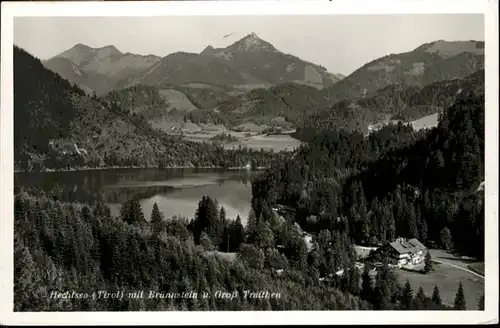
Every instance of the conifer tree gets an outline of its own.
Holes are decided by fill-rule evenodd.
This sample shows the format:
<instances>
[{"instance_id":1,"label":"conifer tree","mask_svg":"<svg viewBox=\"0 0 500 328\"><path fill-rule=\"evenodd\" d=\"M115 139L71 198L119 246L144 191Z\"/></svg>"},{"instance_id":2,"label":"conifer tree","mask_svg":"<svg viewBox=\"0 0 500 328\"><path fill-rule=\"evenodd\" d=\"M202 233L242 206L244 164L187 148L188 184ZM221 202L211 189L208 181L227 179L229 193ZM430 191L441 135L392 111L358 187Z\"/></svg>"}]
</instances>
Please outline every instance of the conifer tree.
<instances>
[{"instance_id":1,"label":"conifer tree","mask_svg":"<svg viewBox=\"0 0 500 328\"><path fill-rule=\"evenodd\" d=\"M407 310L411 309L412 304L413 300L413 291L410 283L408 279L403 288L402 294L401 297L401 305L403 309Z\"/></svg>"},{"instance_id":2,"label":"conifer tree","mask_svg":"<svg viewBox=\"0 0 500 328\"><path fill-rule=\"evenodd\" d=\"M412 204L408 204L407 216L408 232L408 236L411 238L419 238L418 227L417 221L417 217L414 205Z\"/></svg>"},{"instance_id":3,"label":"conifer tree","mask_svg":"<svg viewBox=\"0 0 500 328\"><path fill-rule=\"evenodd\" d=\"M366 244L364 245L369 245L371 240L372 233L372 224L369 217L367 216L366 215L363 219L362 226L362 232L361 230L363 241Z\"/></svg>"},{"instance_id":4,"label":"conifer tree","mask_svg":"<svg viewBox=\"0 0 500 328\"><path fill-rule=\"evenodd\" d=\"M415 297L415 309L418 310L425 309L427 300L427 298L423 289L421 285Z\"/></svg>"},{"instance_id":5,"label":"conifer tree","mask_svg":"<svg viewBox=\"0 0 500 328\"><path fill-rule=\"evenodd\" d=\"M349 271L350 276L349 281L349 292L354 295L359 295L360 291L360 275L358 270L354 264L354 261Z\"/></svg>"},{"instance_id":6,"label":"conifer tree","mask_svg":"<svg viewBox=\"0 0 500 328\"><path fill-rule=\"evenodd\" d=\"M123 204L121 209L120 214L121 219L129 224L133 224L136 225L145 223L144 213L143 215L142 209L138 201L134 199L127 201Z\"/></svg>"},{"instance_id":7,"label":"conifer tree","mask_svg":"<svg viewBox=\"0 0 500 328\"><path fill-rule=\"evenodd\" d=\"M163 219L158 207L157 203L155 202L153 206L152 212L151 215L150 222L152 226L154 235L158 235L161 231L163 227Z\"/></svg>"},{"instance_id":8,"label":"conifer tree","mask_svg":"<svg viewBox=\"0 0 500 328\"><path fill-rule=\"evenodd\" d=\"M433 293L431 297L432 302L437 305L442 305L442 301L440 295L439 289L437 285L435 285L433 291Z\"/></svg>"},{"instance_id":9,"label":"conifer tree","mask_svg":"<svg viewBox=\"0 0 500 328\"><path fill-rule=\"evenodd\" d=\"M454 309L457 310L466 310L466 303L463 288L461 281L459 284L458 290L455 297L454 305Z\"/></svg>"},{"instance_id":10,"label":"conifer tree","mask_svg":"<svg viewBox=\"0 0 500 328\"><path fill-rule=\"evenodd\" d=\"M427 243L428 237L428 227L425 218L421 218L420 222L419 223L419 230L420 240L425 244Z\"/></svg>"},{"instance_id":11,"label":"conifer tree","mask_svg":"<svg viewBox=\"0 0 500 328\"><path fill-rule=\"evenodd\" d=\"M425 262L424 271L425 273L429 273L429 272L433 271L433 263L431 255L429 251L428 251L425 256L424 264Z\"/></svg>"},{"instance_id":12,"label":"conifer tree","mask_svg":"<svg viewBox=\"0 0 500 328\"><path fill-rule=\"evenodd\" d=\"M205 232L212 241L212 244L219 245L221 241L223 227L221 226L219 218L217 209L216 202L207 196L203 196L199 202L195 217L194 224L194 233L195 241L199 243L200 237L202 232Z\"/></svg>"},{"instance_id":13,"label":"conifer tree","mask_svg":"<svg viewBox=\"0 0 500 328\"><path fill-rule=\"evenodd\" d=\"M363 300L370 302L372 301L373 295L372 278L370 277L369 270L367 265L365 265L364 270L362 276L362 282L361 293L360 295Z\"/></svg>"},{"instance_id":14,"label":"conifer tree","mask_svg":"<svg viewBox=\"0 0 500 328\"><path fill-rule=\"evenodd\" d=\"M244 228L241 222L241 218L238 214L236 219L232 225L232 237L231 239L232 251L238 251L241 244L245 242L245 233Z\"/></svg>"},{"instance_id":15,"label":"conifer tree","mask_svg":"<svg viewBox=\"0 0 500 328\"><path fill-rule=\"evenodd\" d=\"M375 308L381 310L386 308L390 301L396 289L396 278L393 273L388 266L388 262L385 256L383 266L378 274L377 279L375 290L375 295L374 304Z\"/></svg>"},{"instance_id":16,"label":"conifer tree","mask_svg":"<svg viewBox=\"0 0 500 328\"><path fill-rule=\"evenodd\" d=\"M451 231L446 227L444 227L441 231L440 236L442 245L445 249L449 251L453 249L453 244Z\"/></svg>"},{"instance_id":17,"label":"conifer tree","mask_svg":"<svg viewBox=\"0 0 500 328\"><path fill-rule=\"evenodd\" d=\"M219 219L221 223L221 225L225 226L227 218L226 217L226 211L224 207L225 206L221 206L219 213Z\"/></svg>"},{"instance_id":18,"label":"conifer tree","mask_svg":"<svg viewBox=\"0 0 500 328\"><path fill-rule=\"evenodd\" d=\"M393 213L392 211L387 211L388 216L387 219L388 220L387 225L387 237L388 241L393 241L396 237L396 226Z\"/></svg>"}]
</instances>

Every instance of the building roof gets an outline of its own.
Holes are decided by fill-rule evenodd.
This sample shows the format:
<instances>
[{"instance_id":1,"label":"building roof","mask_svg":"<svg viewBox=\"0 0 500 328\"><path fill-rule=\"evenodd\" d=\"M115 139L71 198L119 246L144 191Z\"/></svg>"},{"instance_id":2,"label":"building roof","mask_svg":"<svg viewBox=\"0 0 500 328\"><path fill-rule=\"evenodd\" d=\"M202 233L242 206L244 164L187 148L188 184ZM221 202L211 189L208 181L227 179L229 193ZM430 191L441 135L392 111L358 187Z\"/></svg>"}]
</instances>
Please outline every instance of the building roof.
<instances>
[{"instance_id":1,"label":"building roof","mask_svg":"<svg viewBox=\"0 0 500 328\"><path fill-rule=\"evenodd\" d=\"M426 249L425 245L422 244L418 239L414 238L413 238L408 241L411 245L415 246L418 250L424 250Z\"/></svg>"},{"instance_id":2,"label":"building roof","mask_svg":"<svg viewBox=\"0 0 500 328\"><path fill-rule=\"evenodd\" d=\"M426 249L426 247L420 242L415 238L409 239L411 240L398 239L395 241L390 243L390 246L394 249L400 254L413 253Z\"/></svg>"}]
</instances>

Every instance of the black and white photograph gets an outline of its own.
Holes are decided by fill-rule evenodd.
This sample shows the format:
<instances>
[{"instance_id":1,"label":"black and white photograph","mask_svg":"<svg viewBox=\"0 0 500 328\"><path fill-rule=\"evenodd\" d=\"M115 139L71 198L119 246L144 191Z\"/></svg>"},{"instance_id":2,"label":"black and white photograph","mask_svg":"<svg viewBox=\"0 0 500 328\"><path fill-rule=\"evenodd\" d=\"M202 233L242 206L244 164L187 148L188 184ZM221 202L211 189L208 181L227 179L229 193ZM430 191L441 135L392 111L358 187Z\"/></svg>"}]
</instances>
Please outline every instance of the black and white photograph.
<instances>
[{"instance_id":1,"label":"black and white photograph","mask_svg":"<svg viewBox=\"0 0 500 328\"><path fill-rule=\"evenodd\" d=\"M220 4L197 1L191 15L187 5L143 2L144 11L132 3L12 4L2 3L2 192L2 295L2 308L13 322L28 314L34 324L39 313L47 321L76 311L84 324L91 313L115 312L113 318L123 324L129 314L154 317L155 312L185 313L183 321L209 314L203 321L215 323L230 311L237 315L252 311L282 316L267 323L305 321L290 314L300 310L309 318L329 314L331 323L420 323L442 315L441 323L498 323L498 199L498 136L498 26L485 10L496 6L485 0L477 10L458 12L391 12L390 4L401 1L381 1L384 10L372 14L330 10L341 2L311 1L312 10L292 13L290 8L307 8L304 0L286 10L286 2L259 1L260 11L247 2L224 13ZM252 319L260 314L250 313L233 322Z\"/></svg>"}]
</instances>

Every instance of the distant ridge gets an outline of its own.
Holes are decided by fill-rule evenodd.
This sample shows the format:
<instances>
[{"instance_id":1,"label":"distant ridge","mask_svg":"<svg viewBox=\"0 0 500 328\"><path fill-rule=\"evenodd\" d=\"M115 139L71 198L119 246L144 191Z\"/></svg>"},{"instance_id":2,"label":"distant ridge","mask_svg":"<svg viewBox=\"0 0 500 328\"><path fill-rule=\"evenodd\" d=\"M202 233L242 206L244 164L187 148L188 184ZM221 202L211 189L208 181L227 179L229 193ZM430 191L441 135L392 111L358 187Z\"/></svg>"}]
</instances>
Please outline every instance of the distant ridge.
<instances>
[{"instance_id":1,"label":"distant ridge","mask_svg":"<svg viewBox=\"0 0 500 328\"><path fill-rule=\"evenodd\" d=\"M160 57L152 55L145 56L129 53L124 54L113 45L107 45L96 49L80 43L73 47L59 54L48 60L44 61L45 66L72 82L88 90L89 89L94 91L99 95L111 91L119 80L123 79L142 71L150 67L160 60ZM61 58L68 60L73 63L78 70L84 75L75 76L72 69L68 69L68 65L62 63Z\"/></svg>"},{"instance_id":2,"label":"distant ridge","mask_svg":"<svg viewBox=\"0 0 500 328\"><path fill-rule=\"evenodd\" d=\"M46 61L47 67L70 81L88 89L95 90L97 94L101 95L115 89L125 88L138 84L155 86L160 87L182 85L195 82L207 84L249 89L257 87L273 85L286 82L292 82L308 85L320 89L331 85L342 78L337 74L329 73L324 67L300 59L291 55L280 52L270 43L260 38L257 34L252 32L224 48L215 48L209 45L199 53L176 52L162 58L154 55L140 55L129 53L123 53L113 45L108 45L95 48L80 43ZM67 64L56 64L56 58L63 58L72 62L79 71L86 74L84 78L75 75Z\"/></svg>"}]
</instances>

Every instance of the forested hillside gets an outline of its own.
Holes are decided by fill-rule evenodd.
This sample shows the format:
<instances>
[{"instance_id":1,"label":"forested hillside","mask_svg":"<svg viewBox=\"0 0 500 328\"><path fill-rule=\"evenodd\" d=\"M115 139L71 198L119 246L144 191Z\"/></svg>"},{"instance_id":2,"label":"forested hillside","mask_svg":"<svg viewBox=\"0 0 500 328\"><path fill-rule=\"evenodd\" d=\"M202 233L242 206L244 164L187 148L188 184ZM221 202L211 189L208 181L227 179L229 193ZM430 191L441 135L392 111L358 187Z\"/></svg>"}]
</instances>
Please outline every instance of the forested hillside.
<instances>
[{"instance_id":1,"label":"forested hillside","mask_svg":"<svg viewBox=\"0 0 500 328\"><path fill-rule=\"evenodd\" d=\"M341 129L349 131L356 130L364 133L368 132L368 126L372 123L393 120L400 120L407 122L431 114L441 112L453 104L455 100L462 92L466 93L471 92L475 94L484 93L484 68L462 79L444 80L423 87L413 86L408 87L403 84L396 84L390 85L377 91L370 96L357 98L352 100L345 100L337 102L329 109L311 113L299 122L295 136L302 140L308 140L312 134L333 129Z\"/></svg>"},{"instance_id":2,"label":"forested hillside","mask_svg":"<svg viewBox=\"0 0 500 328\"><path fill-rule=\"evenodd\" d=\"M291 83L284 83L265 89L255 89L243 95L235 96L225 101L218 104L217 109L221 112L227 115L232 115L239 118L240 123L247 121L252 121L261 123L270 121L275 117L283 117L292 124L298 122L304 115L325 109L328 105L328 101L321 95L320 91L313 87Z\"/></svg>"},{"instance_id":3,"label":"forested hillside","mask_svg":"<svg viewBox=\"0 0 500 328\"><path fill-rule=\"evenodd\" d=\"M392 84L402 84L406 86L415 86L422 87L439 81L464 78L480 69L484 69L484 42L478 41L468 41L464 42L440 40L423 45L412 51L398 54L391 54L374 60L364 65L342 80L325 90L328 95L338 101L356 98L364 94L369 95Z\"/></svg>"},{"instance_id":4,"label":"forested hillside","mask_svg":"<svg viewBox=\"0 0 500 328\"><path fill-rule=\"evenodd\" d=\"M354 96L350 99L337 101L335 97L328 96L324 91L307 86L290 83L285 83L267 88L254 89L246 93L232 96L218 94L220 100L204 103L203 110L196 110L188 115L189 119L195 122L215 122L229 126L235 126L244 122L251 122L262 125L267 124L276 118L284 118L283 125L297 127L296 138L306 141L309 134L329 130L341 129L366 133L370 124L392 120L399 120L407 122L432 114L440 112L452 105L458 95L462 92L472 91L476 93L484 91L484 69L478 71L462 79L443 80L423 86L400 83L391 84L366 96ZM185 94L191 95L188 89ZM211 90L212 96L217 95Z\"/></svg>"},{"instance_id":5,"label":"forested hillside","mask_svg":"<svg viewBox=\"0 0 500 328\"><path fill-rule=\"evenodd\" d=\"M455 103L441 116L439 126L429 131L414 132L410 126L390 125L364 139L360 134L344 132L326 132L311 138L308 145L301 148L293 159L268 171L266 175L252 185L253 205L257 212L278 202L297 208L297 220L310 230L317 231L334 225L338 216L347 218L344 226L353 242L370 245L392 240L397 236L418 238L424 242L431 240L448 249L453 245L443 235L450 236L455 250L481 258L484 254L484 192L475 192L484 177L484 95L463 93ZM313 221L310 217L311 213L317 216Z\"/></svg>"},{"instance_id":6,"label":"forested hillside","mask_svg":"<svg viewBox=\"0 0 500 328\"><path fill-rule=\"evenodd\" d=\"M366 137L358 133L342 131L330 131L311 135L308 144L301 147L294 158L270 169L252 183L252 204L257 216L263 215L278 204L293 207L296 212L290 215L301 227L315 236L314 240L319 244L336 245L328 249L335 251L339 248L338 240L343 234L350 243L368 246L380 246L398 237L416 238L429 247L436 247L474 257L480 260L484 258L484 191L478 187L484 179L484 93L470 92L461 92L455 102L441 115L438 127L427 131L414 132L410 125L390 124ZM432 308L436 303L427 303L422 288L414 298L410 284L397 287L394 272L385 265L378 273L373 290L366 266L362 277L361 298L368 301L376 309L413 309ZM463 294L460 286L455 301L455 309L464 309ZM324 269L321 259L317 265L320 277L330 271ZM346 262L336 261L333 268L346 268ZM432 299L441 302L436 285ZM360 277L349 277L355 281Z\"/></svg>"},{"instance_id":7,"label":"forested hillside","mask_svg":"<svg viewBox=\"0 0 500 328\"><path fill-rule=\"evenodd\" d=\"M231 151L225 150L220 146L185 141L153 130L143 115L134 113L137 107L144 105L154 113L163 109L160 97L155 97L152 104L128 102L126 107L118 103L120 99L116 97L105 98L89 97L80 89L44 67L41 62L20 48L14 47L14 144L15 168L21 170L64 169L124 166L156 167L187 166L241 166L251 162L258 166L267 166L279 155L244 149Z\"/></svg>"},{"instance_id":8,"label":"forested hillside","mask_svg":"<svg viewBox=\"0 0 500 328\"><path fill-rule=\"evenodd\" d=\"M165 100L160 94L157 88L151 86L137 85L129 88L117 91L113 91L107 94L102 98L121 107L129 111L129 114L141 114L146 120L154 118L167 116L169 110L171 109Z\"/></svg>"},{"instance_id":9,"label":"forested hillside","mask_svg":"<svg viewBox=\"0 0 500 328\"><path fill-rule=\"evenodd\" d=\"M276 233L289 240L290 251L296 249L289 259L274 249L273 233L264 226L271 235L261 235L244 229L239 221L226 221L223 209L216 206L213 200L204 197L200 202L195 221L190 223L182 219L163 220L156 206L151 215L150 224L146 221L139 205L133 201L125 203L120 218L111 218L107 207L101 204L86 205L66 204L43 198L34 198L22 193L15 200L15 311L90 311L243 310L347 310L366 309L369 305L339 286L323 285L308 274L305 249L302 239L293 226L274 227ZM225 247L228 234L232 235L231 246L239 254L235 260L222 259L213 253L218 239ZM87 293L88 297L53 298L47 297L47 291L66 291ZM95 291L124 292L124 299L104 298ZM244 294L249 292L268 291L276 296L265 298ZM128 293L144 290L144 297L135 299L128 297ZM230 293L234 298L216 297L216 291ZM285 269L284 274L278 274L277 269ZM203 293L209 293L209 298L202 297ZM168 293L184 297L167 296ZM258 238L266 236L271 239Z\"/></svg>"}]
</instances>

